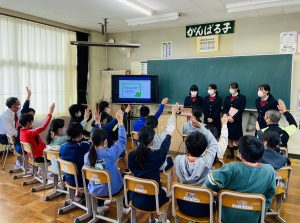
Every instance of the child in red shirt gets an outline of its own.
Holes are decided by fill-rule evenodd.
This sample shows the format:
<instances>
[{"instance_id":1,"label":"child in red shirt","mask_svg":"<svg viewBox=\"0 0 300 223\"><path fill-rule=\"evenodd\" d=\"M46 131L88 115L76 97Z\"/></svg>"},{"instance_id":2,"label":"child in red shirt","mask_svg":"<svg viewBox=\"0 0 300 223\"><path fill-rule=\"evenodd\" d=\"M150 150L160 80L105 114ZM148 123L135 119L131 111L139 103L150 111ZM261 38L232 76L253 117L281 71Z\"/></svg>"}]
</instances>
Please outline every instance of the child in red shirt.
<instances>
[{"instance_id":1,"label":"child in red shirt","mask_svg":"<svg viewBox=\"0 0 300 223\"><path fill-rule=\"evenodd\" d=\"M44 162L43 156L43 152L46 147L46 145L42 140L39 135L41 133L46 129L51 120L53 112L55 107L55 103L54 103L50 106L49 111L47 117L44 122L41 126L35 129L32 129L34 119L32 115L28 114L23 115L20 119L20 124L22 127L20 131L20 141L23 142L30 143L32 147L33 153L33 157L36 162Z\"/></svg>"}]
</instances>

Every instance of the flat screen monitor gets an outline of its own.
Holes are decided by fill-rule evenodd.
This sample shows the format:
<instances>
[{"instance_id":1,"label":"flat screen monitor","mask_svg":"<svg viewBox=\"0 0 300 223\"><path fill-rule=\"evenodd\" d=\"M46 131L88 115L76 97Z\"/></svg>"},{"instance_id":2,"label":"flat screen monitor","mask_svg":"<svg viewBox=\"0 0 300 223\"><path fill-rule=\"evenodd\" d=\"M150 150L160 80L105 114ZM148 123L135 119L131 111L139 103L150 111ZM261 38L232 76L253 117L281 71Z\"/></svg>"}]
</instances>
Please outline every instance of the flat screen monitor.
<instances>
[{"instance_id":1,"label":"flat screen monitor","mask_svg":"<svg viewBox=\"0 0 300 223\"><path fill-rule=\"evenodd\" d=\"M146 103L153 104L158 102L158 76L154 75L112 75L112 103Z\"/></svg>"}]
</instances>

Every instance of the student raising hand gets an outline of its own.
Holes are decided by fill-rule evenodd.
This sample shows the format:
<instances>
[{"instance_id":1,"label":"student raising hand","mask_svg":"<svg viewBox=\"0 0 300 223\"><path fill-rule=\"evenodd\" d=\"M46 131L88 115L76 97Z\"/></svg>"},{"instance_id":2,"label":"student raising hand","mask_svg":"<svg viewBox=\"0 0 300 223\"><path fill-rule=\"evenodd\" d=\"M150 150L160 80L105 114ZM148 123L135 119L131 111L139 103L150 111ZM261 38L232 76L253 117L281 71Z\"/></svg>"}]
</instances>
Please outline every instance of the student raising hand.
<instances>
[{"instance_id":1,"label":"student raising hand","mask_svg":"<svg viewBox=\"0 0 300 223\"><path fill-rule=\"evenodd\" d=\"M131 105L128 104L128 105L125 110L126 114L127 112L128 114L131 109Z\"/></svg>"},{"instance_id":2,"label":"student raising hand","mask_svg":"<svg viewBox=\"0 0 300 223\"><path fill-rule=\"evenodd\" d=\"M55 107L55 103L52 103L49 109L49 114L51 114L52 115L54 111Z\"/></svg>"},{"instance_id":3,"label":"student raising hand","mask_svg":"<svg viewBox=\"0 0 300 223\"><path fill-rule=\"evenodd\" d=\"M285 113L287 111L286 106L283 100L279 99L278 102L278 106L277 106L279 110L281 113Z\"/></svg>"},{"instance_id":4,"label":"student raising hand","mask_svg":"<svg viewBox=\"0 0 300 223\"><path fill-rule=\"evenodd\" d=\"M118 125L120 125L118 126L123 125L123 114L122 110L118 110L116 114L116 118L118 121Z\"/></svg>"},{"instance_id":5,"label":"student raising hand","mask_svg":"<svg viewBox=\"0 0 300 223\"><path fill-rule=\"evenodd\" d=\"M227 114L224 114L221 119L222 126L223 125L227 125L227 124L229 120Z\"/></svg>"},{"instance_id":6,"label":"student raising hand","mask_svg":"<svg viewBox=\"0 0 300 223\"><path fill-rule=\"evenodd\" d=\"M87 121L88 121L89 118L91 113L91 110L88 106L85 110L84 115L84 120Z\"/></svg>"},{"instance_id":7,"label":"student raising hand","mask_svg":"<svg viewBox=\"0 0 300 223\"><path fill-rule=\"evenodd\" d=\"M31 89L27 86L26 88L27 96L26 100L30 101L31 95L32 94Z\"/></svg>"}]
</instances>

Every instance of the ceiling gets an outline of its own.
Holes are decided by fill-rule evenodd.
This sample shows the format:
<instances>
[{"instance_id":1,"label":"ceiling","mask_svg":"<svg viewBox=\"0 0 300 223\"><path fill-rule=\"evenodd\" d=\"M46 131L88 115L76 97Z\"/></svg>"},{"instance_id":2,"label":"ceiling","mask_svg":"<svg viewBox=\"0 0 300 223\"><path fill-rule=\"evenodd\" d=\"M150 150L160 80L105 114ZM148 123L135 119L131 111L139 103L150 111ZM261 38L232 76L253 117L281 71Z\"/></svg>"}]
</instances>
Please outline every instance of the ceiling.
<instances>
[{"instance_id":1,"label":"ceiling","mask_svg":"<svg viewBox=\"0 0 300 223\"><path fill-rule=\"evenodd\" d=\"M127 25L126 20L131 18L144 17L144 15L120 3L116 0L0 0L0 7L24 13L43 18L78 27L90 30L100 31L100 27L99 22L102 22L103 18L109 18L108 33L151 29L181 26L234 19L238 19L248 17L254 17L274 15L279 15L291 13L300 12L300 5L296 6L277 7L265 9L242 12L231 14L227 13L225 5L228 3L244 2L250 0L138 0L155 10L157 14L173 12L179 12L181 15L180 20L146 25L135 26L131 27Z\"/></svg>"}]
</instances>

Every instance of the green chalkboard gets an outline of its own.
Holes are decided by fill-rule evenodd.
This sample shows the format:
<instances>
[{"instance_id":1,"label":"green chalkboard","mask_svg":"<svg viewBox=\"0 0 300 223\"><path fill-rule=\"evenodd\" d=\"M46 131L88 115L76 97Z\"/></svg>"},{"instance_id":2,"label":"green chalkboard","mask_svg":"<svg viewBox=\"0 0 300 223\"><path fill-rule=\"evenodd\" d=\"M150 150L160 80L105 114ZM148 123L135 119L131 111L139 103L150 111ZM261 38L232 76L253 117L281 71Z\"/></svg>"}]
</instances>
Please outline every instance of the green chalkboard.
<instances>
[{"instance_id":1,"label":"green chalkboard","mask_svg":"<svg viewBox=\"0 0 300 223\"><path fill-rule=\"evenodd\" d=\"M290 105L291 84L292 72L293 55L289 54L279 54L277 55L236 56L232 57L198 58L184 59L152 60L148 60L148 74L159 76L159 96L160 100L164 97L169 97L171 103L179 102L179 104L183 104L185 98L189 93L189 89L192 84L196 84L199 88L199 92L202 97L207 95L207 85L213 83L217 85L219 94L224 100L229 93L229 84L232 82L237 82L241 91L247 98L246 109L255 109L255 100L257 97L257 88L259 84L268 83L271 87L271 92L274 97L283 99L289 109Z\"/></svg>"}]
</instances>

